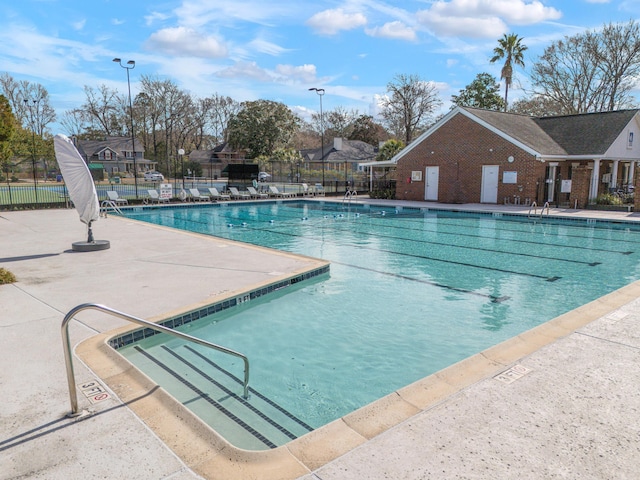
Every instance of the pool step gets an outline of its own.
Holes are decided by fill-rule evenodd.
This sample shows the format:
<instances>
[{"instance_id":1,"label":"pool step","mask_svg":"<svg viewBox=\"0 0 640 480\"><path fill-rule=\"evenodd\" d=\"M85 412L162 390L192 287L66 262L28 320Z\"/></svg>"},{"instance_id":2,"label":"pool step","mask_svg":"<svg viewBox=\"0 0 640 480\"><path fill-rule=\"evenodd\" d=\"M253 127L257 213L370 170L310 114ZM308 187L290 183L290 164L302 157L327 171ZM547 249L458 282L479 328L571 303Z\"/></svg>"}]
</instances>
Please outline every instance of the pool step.
<instances>
[{"instance_id":1,"label":"pool step","mask_svg":"<svg viewBox=\"0 0 640 480\"><path fill-rule=\"evenodd\" d=\"M273 448L288 442L314 429L260 393L249 387L249 399L242 398L242 381L209 358L206 353L188 345L171 348L164 345L146 349L136 346L135 350L157 368L166 381L181 384L180 394L173 394L177 399L196 414L233 444L241 448L258 450Z\"/></svg>"}]
</instances>

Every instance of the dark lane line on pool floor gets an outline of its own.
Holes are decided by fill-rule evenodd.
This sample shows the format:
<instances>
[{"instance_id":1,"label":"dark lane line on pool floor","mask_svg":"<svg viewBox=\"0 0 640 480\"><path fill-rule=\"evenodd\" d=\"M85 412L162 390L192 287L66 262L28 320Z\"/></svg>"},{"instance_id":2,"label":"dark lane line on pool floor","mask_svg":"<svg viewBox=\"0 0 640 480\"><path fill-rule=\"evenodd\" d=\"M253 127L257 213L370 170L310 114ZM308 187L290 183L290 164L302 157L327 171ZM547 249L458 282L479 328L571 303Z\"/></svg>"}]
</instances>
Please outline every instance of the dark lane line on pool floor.
<instances>
[{"instance_id":1,"label":"dark lane line on pool floor","mask_svg":"<svg viewBox=\"0 0 640 480\"><path fill-rule=\"evenodd\" d=\"M266 229L256 229L254 230L265 231L285 236L303 238L318 242L325 242L339 246L343 246L347 245L355 248L368 250L378 252L389 253L393 255L403 256L462 266L476 268L510 274L534 278L538 278L547 281L556 281L563 277L554 276L552 277L529 273L484 266L450 260L446 260L415 254L411 254L389 250L382 249L347 243L347 244L329 241L324 239L317 239L313 237ZM332 261L330 258L324 260ZM246 228L252 229L250 226Z\"/></svg>"},{"instance_id":2,"label":"dark lane line on pool floor","mask_svg":"<svg viewBox=\"0 0 640 480\"><path fill-rule=\"evenodd\" d=\"M246 408L282 433L290 439L298 438L296 435L277 423L255 407L246 400L229 389L180 355L169 348L165 345L162 345L162 349L197 373L203 378L211 383L224 392L228 396L241 403Z\"/></svg>"},{"instance_id":3,"label":"dark lane line on pool floor","mask_svg":"<svg viewBox=\"0 0 640 480\"><path fill-rule=\"evenodd\" d=\"M374 248L351 244L354 247L375 251L410 257L456 265L470 267L533 278L538 278L550 282L558 280L563 277L555 276L551 277L529 273L484 266L450 260L445 260L421 255L411 254L389 250ZM271 233L283 236L302 238L318 242L326 242L341 246L346 245L336 242L332 242L324 239L320 239L309 236L283 232L274 229L262 228L256 228L248 225L244 228L251 230ZM562 261L592 266L600 265L600 263L575 261L536 256L541 259ZM517 256L526 254L517 254L501 252L493 250L494 253L503 253ZM206 224L205 222L195 221L189 221L189 223ZM269 245L265 245L257 244L259 245L269 247ZM228 238L234 240L230 236Z\"/></svg>"},{"instance_id":4,"label":"dark lane line on pool floor","mask_svg":"<svg viewBox=\"0 0 640 480\"><path fill-rule=\"evenodd\" d=\"M278 446L256 430L209 396L207 394L185 379L179 374L149 353L137 345L134 349L140 354L151 361L164 370L196 394L203 400L210 404L264 444L270 448L275 448Z\"/></svg>"},{"instance_id":5,"label":"dark lane line on pool floor","mask_svg":"<svg viewBox=\"0 0 640 480\"><path fill-rule=\"evenodd\" d=\"M340 265L379 274L410 281L417 282L465 294L468 294L490 299L492 303L501 303L509 299L509 296L497 296L484 294L470 290L430 281L408 276L361 266L337 261L331 261L332 264Z\"/></svg>"},{"instance_id":6,"label":"dark lane line on pool floor","mask_svg":"<svg viewBox=\"0 0 640 480\"><path fill-rule=\"evenodd\" d=\"M314 430L314 427L309 425L281 406L251 387L247 388L251 394L256 396L269 405L308 431ZM208 358L204 355L188 345L183 345L183 347L209 365L225 375L240 386L244 383L237 377Z\"/></svg>"},{"instance_id":7,"label":"dark lane line on pool floor","mask_svg":"<svg viewBox=\"0 0 640 480\"><path fill-rule=\"evenodd\" d=\"M567 249L578 249L581 253L586 250L589 251L609 253L618 253L624 255L629 255L635 253L632 251L620 251L602 248L596 248L585 246L583 247L550 242L546 243L530 240L523 239L513 240L459 232L444 232L433 229L428 229L410 228L406 227L386 224L385 227L398 230L436 233L440 235L461 236L459 237L476 238L486 240L495 240L505 242L512 241L516 241L521 244L529 244L538 247L562 248ZM368 232L363 232L369 235L374 235L380 237L418 242L428 243L436 245L445 245L449 246L450 244L401 237L390 235L372 234ZM554 259L560 261L572 262L571 260L555 257L551 257L497 250L486 250L486 251L503 253L517 255L532 256L537 258L550 259ZM258 223L266 223L266 221L253 217L235 218L236 221L248 220L233 226L243 226L243 223L249 224L249 222ZM284 222L290 221L298 221L305 217L286 215L279 213L277 219L285 218ZM206 222L184 219L184 221L208 225L210 224ZM636 241L617 240L614 239L610 241L633 243ZM479 247L462 246L458 247L465 248L483 250ZM330 226L336 229L346 230L346 228L337 227L335 223ZM522 231L506 230L507 231L519 233L527 233ZM316 217L311 219L312 222L321 218ZM347 218L336 215L335 218ZM212 214L206 213L207 216L215 216ZM576 261L579 263L590 263L588 262ZM590 262L595 266L599 263ZM322 220L326 219L327 215L322 217ZM270 219L269 221L270 225L274 219ZM585 237L572 236L576 238L583 238ZM364 218L369 218L365 214ZM375 224L375 226L380 226L380 224ZM485 229L487 227L478 227ZM310 219L306 218L305 221Z\"/></svg>"}]
</instances>

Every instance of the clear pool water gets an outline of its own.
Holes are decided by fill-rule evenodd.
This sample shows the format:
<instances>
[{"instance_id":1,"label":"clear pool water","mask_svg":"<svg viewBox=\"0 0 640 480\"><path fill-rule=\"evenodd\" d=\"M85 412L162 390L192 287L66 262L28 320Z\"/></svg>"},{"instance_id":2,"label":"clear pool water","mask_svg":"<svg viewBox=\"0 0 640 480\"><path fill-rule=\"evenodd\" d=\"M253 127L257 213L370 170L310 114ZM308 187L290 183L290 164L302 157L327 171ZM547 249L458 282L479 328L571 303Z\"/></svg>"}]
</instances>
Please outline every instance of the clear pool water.
<instances>
[{"instance_id":1,"label":"clear pool water","mask_svg":"<svg viewBox=\"0 0 640 480\"><path fill-rule=\"evenodd\" d=\"M247 354L251 362L251 402L262 402L261 395L287 412L287 419L278 422L287 432L242 436L227 425L229 416L212 407L214 400L236 416L238 386L209 394L206 385L229 372L241 377L241 361L157 335L120 351L239 447L254 449L273 447L340 417L395 390L640 278L640 228L627 224L529 218L431 210L386 208L297 201L291 202L214 205L192 208L150 208L127 215L136 219L330 260L331 274L198 321L184 328L191 334ZM242 422L257 429L262 420ZM165 363L176 360L177 364L168 368Z\"/></svg>"}]
</instances>

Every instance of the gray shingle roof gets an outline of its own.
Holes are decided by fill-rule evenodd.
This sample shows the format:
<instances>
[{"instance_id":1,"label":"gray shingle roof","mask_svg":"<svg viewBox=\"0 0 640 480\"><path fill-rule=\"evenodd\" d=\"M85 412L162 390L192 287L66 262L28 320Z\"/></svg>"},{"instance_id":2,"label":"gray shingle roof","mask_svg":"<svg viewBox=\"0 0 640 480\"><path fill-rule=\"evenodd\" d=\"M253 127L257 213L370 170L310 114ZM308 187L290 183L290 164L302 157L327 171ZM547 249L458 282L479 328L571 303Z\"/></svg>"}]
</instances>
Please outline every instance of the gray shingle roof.
<instances>
[{"instance_id":1,"label":"gray shingle roof","mask_svg":"<svg viewBox=\"0 0 640 480\"><path fill-rule=\"evenodd\" d=\"M547 117L531 117L523 115L464 107L465 111L482 120L543 155L603 155L623 130L637 113L638 109L609 112Z\"/></svg>"},{"instance_id":2,"label":"gray shingle roof","mask_svg":"<svg viewBox=\"0 0 640 480\"><path fill-rule=\"evenodd\" d=\"M566 116L536 118L535 122L571 155L594 154L604 154L639 110L634 109L617 111Z\"/></svg>"},{"instance_id":3,"label":"gray shingle roof","mask_svg":"<svg viewBox=\"0 0 640 480\"><path fill-rule=\"evenodd\" d=\"M322 161L322 153L324 153L324 161L330 163L358 162L359 163L373 161L376 155L375 147L365 142L358 140L352 140L342 139L342 149L336 150L333 145L325 145L323 150L320 148L301 150L301 155L309 161L319 162Z\"/></svg>"}]
</instances>

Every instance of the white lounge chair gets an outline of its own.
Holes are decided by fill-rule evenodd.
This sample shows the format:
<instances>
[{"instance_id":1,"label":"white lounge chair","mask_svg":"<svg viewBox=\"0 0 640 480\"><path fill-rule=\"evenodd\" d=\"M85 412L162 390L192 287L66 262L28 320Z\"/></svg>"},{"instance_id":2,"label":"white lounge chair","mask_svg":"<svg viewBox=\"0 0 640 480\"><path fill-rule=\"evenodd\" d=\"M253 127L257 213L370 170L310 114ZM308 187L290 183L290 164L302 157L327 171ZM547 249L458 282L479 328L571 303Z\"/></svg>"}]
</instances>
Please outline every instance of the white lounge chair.
<instances>
[{"instance_id":1,"label":"white lounge chair","mask_svg":"<svg viewBox=\"0 0 640 480\"><path fill-rule=\"evenodd\" d=\"M108 191L106 192L108 199L108 200L113 202L117 205L126 205L128 204L128 200L124 198L120 197L116 191Z\"/></svg>"},{"instance_id":2,"label":"white lounge chair","mask_svg":"<svg viewBox=\"0 0 640 480\"><path fill-rule=\"evenodd\" d=\"M215 200L229 200L231 199L230 195L221 193L220 194L216 187L209 187L208 189L210 193L210 197Z\"/></svg>"},{"instance_id":3,"label":"white lounge chair","mask_svg":"<svg viewBox=\"0 0 640 480\"><path fill-rule=\"evenodd\" d=\"M302 192L303 196L313 196L314 194L313 192L308 185L309 184L303 183L302 184Z\"/></svg>"},{"instance_id":4,"label":"white lounge chair","mask_svg":"<svg viewBox=\"0 0 640 480\"><path fill-rule=\"evenodd\" d=\"M152 205L154 201L155 202L159 204L160 203L164 203L169 201L169 198L163 197L161 197L157 191L158 190L147 190L147 192L150 198Z\"/></svg>"},{"instance_id":5,"label":"white lounge chair","mask_svg":"<svg viewBox=\"0 0 640 480\"><path fill-rule=\"evenodd\" d=\"M260 199L268 198L269 195L266 193L262 193L257 191L254 187L249 186L248 185L247 190L252 198L255 199L262 198Z\"/></svg>"},{"instance_id":6,"label":"white lounge chair","mask_svg":"<svg viewBox=\"0 0 640 480\"><path fill-rule=\"evenodd\" d=\"M206 201L211 201L210 197L206 195L202 195L198 189L196 188L190 188L189 191L189 197L191 200Z\"/></svg>"},{"instance_id":7,"label":"white lounge chair","mask_svg":"<svg viewBox=\"0 0 640 480\"><path fill-rule=\"evenodd\" d=\"M270 184L269 188L269 192L270 196L282 198L289 198L293 196L293 194L285 192L280 192L276 186Z\"/></svg>"},{"instance_id":8,"label":"white lounge chair","mask_svg":"<svg viewBox=\"0 0 640 480\"><path fill-rule=\"evenodd\" d=\"M314 189L316 197L317 196L325 196L325 192L324 187L321 183L316 183Z\"/></svg>"},{"instance_id":9,"label":"white lounge chair","mask_svg":"<svg viewBox=\"0 0 640 480\"><path fill-rule=\"evenodd\" d=\"M245 192L241 192L235 187L228 187L231 194L231 197L235 199L251 199L251 195L250 194Z\"/></svg>"}]
</instances>

